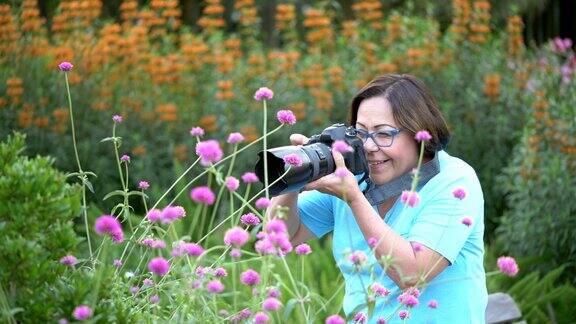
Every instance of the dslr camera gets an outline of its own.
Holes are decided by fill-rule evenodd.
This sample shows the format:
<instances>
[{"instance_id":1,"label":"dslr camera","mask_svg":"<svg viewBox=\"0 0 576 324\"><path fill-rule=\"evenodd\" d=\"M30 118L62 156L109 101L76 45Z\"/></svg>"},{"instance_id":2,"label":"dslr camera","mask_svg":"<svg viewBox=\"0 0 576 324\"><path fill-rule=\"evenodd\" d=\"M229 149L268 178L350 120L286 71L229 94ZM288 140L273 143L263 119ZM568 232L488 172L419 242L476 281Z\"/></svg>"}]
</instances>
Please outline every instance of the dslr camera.
<instances>
[{"instance_id":1,"label":"dslr camera","mask_svg":"<svg viewBox=\"0 0 576 324\"><path fill-rule=\"evenodd\" d=\"M335 124L326 128L319 134L311 136L308 142L302 146L284 146L257 153L259 158L255 167L255 173L263 184L264 182L264 154L267 155L268 184L274 183L269 189L270 195L275 196L291 192L298 192L307 184L335 171L336 166L331 151L332 144L337 140L342 140L353 148L352 152L343 153L346 167L355 175L364 174L363 180L368 177L369 170L363 147L363 141L356 136L356 130L352 127L347 127L343 124ZM285 165L283 158L290 154L296 154L302 161L300 167ZM286 172L290 166L290 171Z\"/></svg>"}]
</instances>

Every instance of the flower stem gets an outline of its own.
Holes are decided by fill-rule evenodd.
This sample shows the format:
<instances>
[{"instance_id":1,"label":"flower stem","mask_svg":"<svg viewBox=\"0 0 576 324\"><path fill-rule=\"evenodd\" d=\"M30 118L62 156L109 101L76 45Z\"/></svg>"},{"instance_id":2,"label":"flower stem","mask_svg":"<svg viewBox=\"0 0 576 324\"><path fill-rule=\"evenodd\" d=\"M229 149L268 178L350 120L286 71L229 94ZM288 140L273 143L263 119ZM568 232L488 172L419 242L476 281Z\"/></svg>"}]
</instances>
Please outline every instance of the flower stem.
<instances>
[{"instance_id":1,"label":"flower stem","mask_svg":"<svg viewBox=\"0 0 576 324\"><path fill-rule=\"evenodd\" d=\"M264 185L266 189L265 193L265 197L269 200L268 180L267 159L266 149L267 151L267 136L264 136L263 141L263 150L264 172ZM263 134L266 134L267 130L267 101L263 99Z\"/></svg>"}]
</instances>

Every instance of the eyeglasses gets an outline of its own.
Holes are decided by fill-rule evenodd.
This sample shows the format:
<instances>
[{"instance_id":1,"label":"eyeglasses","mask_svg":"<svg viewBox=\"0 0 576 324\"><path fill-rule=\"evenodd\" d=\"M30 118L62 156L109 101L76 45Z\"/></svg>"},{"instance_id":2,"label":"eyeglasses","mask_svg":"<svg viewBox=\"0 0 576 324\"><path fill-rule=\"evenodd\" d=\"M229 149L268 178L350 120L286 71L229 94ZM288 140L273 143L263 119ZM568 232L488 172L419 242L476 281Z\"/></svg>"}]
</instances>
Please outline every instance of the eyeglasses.
<instances>
[{"instance_id":1,"label":"eyeglasses","mask_svg":"<svg viewBox=\"0 0 576 324\"><path fill-rule=\"evenodd\" d=\"M375 144L379 147L390 147L393 143L395 137L403 130L388 126L389 128L372 132L369 132L365 130L359 129L353 129L355 136L363 140L363 143L366 143L367 139L371 138Z\"/></svg>"}]
</instances>

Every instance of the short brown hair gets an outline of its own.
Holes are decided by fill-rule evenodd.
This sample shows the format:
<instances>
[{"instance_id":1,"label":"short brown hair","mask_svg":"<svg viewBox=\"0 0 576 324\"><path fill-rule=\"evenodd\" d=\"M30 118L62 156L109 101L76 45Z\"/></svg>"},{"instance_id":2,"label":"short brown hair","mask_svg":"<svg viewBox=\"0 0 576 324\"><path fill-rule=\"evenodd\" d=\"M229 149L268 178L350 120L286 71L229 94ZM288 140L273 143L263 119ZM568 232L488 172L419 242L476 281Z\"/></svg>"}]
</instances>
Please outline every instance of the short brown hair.
<instances>
[{"instance_id":1,"label":"short brown hair","mask_svg":"<svg viewBox=\"0 0 576 324\"><path fill-rule=\"evenodd\" d=\"M407 130L415 134L417 131L424 130L428 131L433 138L425 144L425 152L426 156L430 157L434 156L435 152L445 148L448 143L450 137L450 133L446 122L437 104L428 87L420 80L412 75L404 74L400 75L394 74L386 74L375 78L367 84L356 94L351 103L349 121L352 126L356 125L358 110L360 105L363 100L374 97L381 96L388 100L390 104L394 118L400 128Z\"/></svg>"}]
</instances>

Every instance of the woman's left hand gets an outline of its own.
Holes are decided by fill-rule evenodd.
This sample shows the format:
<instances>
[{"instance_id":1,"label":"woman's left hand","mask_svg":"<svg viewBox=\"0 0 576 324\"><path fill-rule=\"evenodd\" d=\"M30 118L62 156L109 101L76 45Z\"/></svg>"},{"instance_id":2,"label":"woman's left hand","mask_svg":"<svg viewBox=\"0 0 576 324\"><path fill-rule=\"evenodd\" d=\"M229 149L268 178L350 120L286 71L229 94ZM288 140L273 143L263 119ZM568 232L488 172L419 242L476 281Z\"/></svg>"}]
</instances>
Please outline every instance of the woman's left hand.
<instances>
[{"instance_id":1,"label":"woman's left hand","mask_svg":"<svg viewBox=\"0 0 576 324\"><path fill-rule=\"evenodd\" d=\"M335 196L349 203L360 195L363 195L358 185L357 180L353 174L346 168L344 158L341 153L333 150L332 153L336 166L337 172L329 174L315 181L311 182L304 187L305 190L315 190Z\"/></svg>"}]
</instances>

